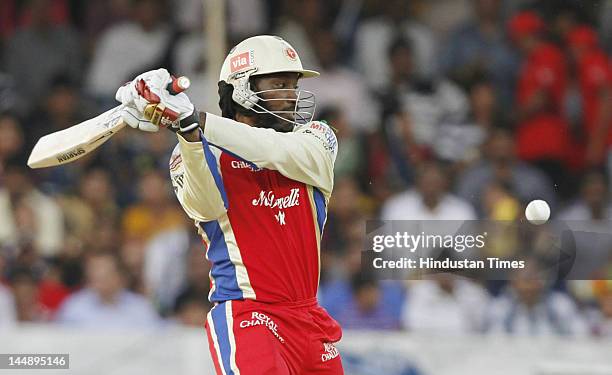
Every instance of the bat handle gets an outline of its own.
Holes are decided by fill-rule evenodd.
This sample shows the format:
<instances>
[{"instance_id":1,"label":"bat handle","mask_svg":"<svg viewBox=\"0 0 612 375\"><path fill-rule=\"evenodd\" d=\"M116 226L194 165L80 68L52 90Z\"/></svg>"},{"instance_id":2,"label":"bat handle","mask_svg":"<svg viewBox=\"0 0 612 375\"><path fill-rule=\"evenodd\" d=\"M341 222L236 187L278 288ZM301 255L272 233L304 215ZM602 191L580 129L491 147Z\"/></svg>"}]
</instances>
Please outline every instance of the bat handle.
<instances>
[{"instance_id":1,"label":"bat handle","mask_svg":"<svg viewBox=\"0 0 612 375\"><path fill-rule=\"evenodd\" d=\"M173 76L172 78L172 82L168 83L167 87L166 87L169 92L173 95L175 95L188 89L190 85L190 79L184 76L181 76L177 78Z\"/></svg>"}]
</instances>

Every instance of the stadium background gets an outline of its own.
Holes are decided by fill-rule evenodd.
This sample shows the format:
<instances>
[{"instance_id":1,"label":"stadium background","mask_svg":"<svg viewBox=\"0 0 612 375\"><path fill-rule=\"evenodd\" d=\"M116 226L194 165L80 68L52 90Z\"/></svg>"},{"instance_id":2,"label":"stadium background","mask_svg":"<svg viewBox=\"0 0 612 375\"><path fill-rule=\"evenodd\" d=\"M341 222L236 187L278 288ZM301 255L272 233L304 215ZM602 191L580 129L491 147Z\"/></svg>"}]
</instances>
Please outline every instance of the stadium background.
<instances>
[{"instance_id":1,"label":"stadium background","mask_svg":"<svg viewBox=\"0 0 612 375\"><path fill-rule=\"evenodd\" d=\"M522 356L530 370L539 359L561 360L552 352L563 349L570 364L541 365L535 374L610 373L610 366L598 372L594 353L609 353L612 334L612 284L604 280L560 283L475 283L456 279L378 282L360 273L359 263L366 218L436 220L498 219L519 220L525 203L538 197L551 203L554 219L581 220L610 231L611 114L611 103L612 1L485 0L383 1L361 0L230 0L226 2L227 47L248 36L265 33L281 35L297 49L304 65L321 71L321 79L301 81L301 87L317 93L318 115L338 129L340 151L336 164L336 184L323 241L320 301L347 331L347 373L432 374L463 373L450 363L466 361L464 346L473 347L479 361L499 349ZM162 66L192 79L191 98L200 110L216 111L216 82L207 72L213 52L206 47L206 11L199 0L164 1L160 0L3 0L0 9L0 338L0 351L38 347L52 353L57 337L103 350L135 335L165 335L166 346L150 349L167 356L181 340L168 338L168 332L193 326L197 336L180 336L203 350L187 352L193 357L208 357L202 325L208 308L208 267L201 244L171 191L166 164L175 142L171 133L148 134L125 131L93 155L65 167L33 171L24 166L29 152L39 136L70 126L113 106L115 88L141 71ZM514 357L509 354L480 367L484 374ZM100 313L98 298L111 300L119 295L117 305ZM124 353L122 373L138 373ZM521 316L525 306L536 306L545 313ZM612 256L612 243L604 241L593 245ZM593 278L608 279L612 260ZM114 373L110 365L104 370L88 367L90 373ZM117 340L100 335L116 331ZM589 370L571 367L582 361ZM78 293L91 297L73 302ZM535 48L528 55L519 46ZM505 336L503 343L487 340ZM146 357L146 343L138 355Z\"/></svg>"}]
</instances>

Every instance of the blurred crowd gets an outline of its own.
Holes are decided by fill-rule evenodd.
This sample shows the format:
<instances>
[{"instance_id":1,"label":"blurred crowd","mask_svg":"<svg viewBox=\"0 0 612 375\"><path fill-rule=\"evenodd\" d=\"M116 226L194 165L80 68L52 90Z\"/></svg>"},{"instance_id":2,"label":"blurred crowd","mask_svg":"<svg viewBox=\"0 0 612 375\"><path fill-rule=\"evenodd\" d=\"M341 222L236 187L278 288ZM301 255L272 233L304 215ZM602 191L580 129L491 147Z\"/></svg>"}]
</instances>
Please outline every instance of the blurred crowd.
<instances>
[{"instance_id":1,"label":"blurred crowd","mask_svg":"<svg viewBox=\"0 0 612 375\"><path fill-rule=\"evenodd\" d=\"M345 328L406 330L431 334L495 333L612 337L612 281L612 242L598 241L604 262L596 281L549 283L530 276L538 270L525 269L509 282L479 283L448 276L409 282L375 280L361 273L360 260L367 219L420 220L521 220L524 205L534 198L549 201L554 218L590 222L611 233L610 177L612 169L612 0L557 0L227 0L228 47L250 35L269 33L282 36L296 48L305 66L321 71L321 79L302 80L300 86L317 94L318 116L338 130L339 152L336 164L336 182L323 238L320 301ZM163 67L192 79L190 96L200 110L215 109L217 98L205 97L215 83L206 80L205 13L201 0L2 0L0 7L0 331L21 322L44 322L97 329L157 328L178 324L202 326L208 309L209 267L196 232L171 192L167 166L169 155L176 141L174 134L122 132L94 154L60 168L31 170L26 167L27 156L40 136L76 124L114 105L114 91L127 80L150 68Z\"/></svg>"}]
</instances>

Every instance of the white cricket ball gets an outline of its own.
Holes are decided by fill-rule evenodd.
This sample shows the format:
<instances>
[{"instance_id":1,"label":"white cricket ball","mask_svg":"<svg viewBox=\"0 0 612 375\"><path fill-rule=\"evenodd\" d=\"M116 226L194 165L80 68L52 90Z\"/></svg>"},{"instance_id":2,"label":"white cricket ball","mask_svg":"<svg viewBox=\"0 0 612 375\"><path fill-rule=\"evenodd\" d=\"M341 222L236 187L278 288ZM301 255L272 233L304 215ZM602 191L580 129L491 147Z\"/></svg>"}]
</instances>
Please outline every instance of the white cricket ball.
<instances>
[{"instance_id":1,"label":"white cricket ball","mask_svg":"<svg viewBox=\"0 0 612 375\"><path fill-rule=\"evenodd\" d=\"M528 220L533 224L538 225L543 224L549 220L550 216L550 208L547 202L543 200L532 200L527 206L525 210L525 215Z\"/></svg>"}]
</instances>

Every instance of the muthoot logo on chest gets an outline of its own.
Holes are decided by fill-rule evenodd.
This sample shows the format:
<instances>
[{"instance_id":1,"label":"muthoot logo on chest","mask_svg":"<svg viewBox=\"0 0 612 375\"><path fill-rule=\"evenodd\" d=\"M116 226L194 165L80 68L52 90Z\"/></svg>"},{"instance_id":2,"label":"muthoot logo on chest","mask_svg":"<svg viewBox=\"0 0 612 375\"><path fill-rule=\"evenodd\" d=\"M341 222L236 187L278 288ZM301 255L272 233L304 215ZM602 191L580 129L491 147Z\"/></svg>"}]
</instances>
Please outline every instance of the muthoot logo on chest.
<instances>
[{"instance_id":1,"label":"muthoot logo on chest","mask_svg":"<svg viewBox=\"0 0 612 375\"><path fill-rule=\"evenodd\" d=\"M299 199L300 193L298 188L293 188L288 195L277 197L274 191L266 191L262 190L259 194L258 198L252 199L252 206L259 206L282 209L285 209L290 207L299 206L300 202Z\"/></svg>"}]
</instances>

